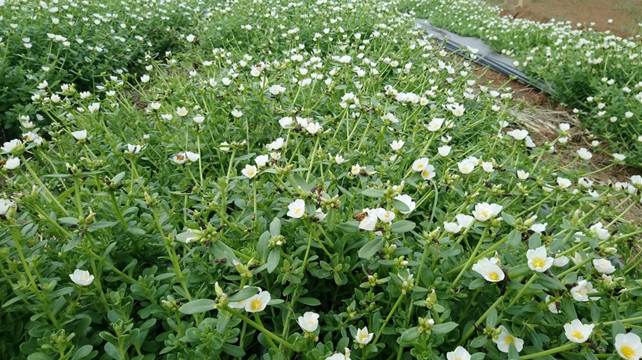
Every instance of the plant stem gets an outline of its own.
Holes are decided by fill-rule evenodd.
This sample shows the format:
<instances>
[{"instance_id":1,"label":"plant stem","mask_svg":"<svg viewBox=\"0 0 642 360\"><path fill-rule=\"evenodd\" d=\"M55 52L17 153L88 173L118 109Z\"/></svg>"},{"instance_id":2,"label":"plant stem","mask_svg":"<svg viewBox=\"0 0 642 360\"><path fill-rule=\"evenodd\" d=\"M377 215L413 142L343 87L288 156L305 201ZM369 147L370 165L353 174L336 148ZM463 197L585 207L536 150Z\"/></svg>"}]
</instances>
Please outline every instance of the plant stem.
<instances>
[{"instance_id":1,"label":"plant stem","mask_svg":"<svg viewBox=\"0 0 642 360\"><path fill-rule=\"evenodd\" d=\"M396 310L405 296L406 294L402 292L398 298L390 311L388 315L381 326L381 327L375 336L373 343L373 345L377 343L378 340L382 334L388 322L394 314Z\"/></svg>"},{"instance_id":2,"label":"plant stem","mask_svg":"<svg viewBox=\"0 0 642 360\"><path fill-rule=\"evenodd\" d=\"M580 344L571 342L551 349L535 353L522 356L519 358L523 360L534 359L546 356L575 348L576 347L580 346Z\"/></svg>"},{"instance_id":3,"label":"plant stem","mask_svg":"<svg viewBox=\"0 0 642 360\"><path fill-rule=\"evenodd\" d=\"M223 310L239 318L264 334L266 337L271 339L291 350L294 351L294 346L282 338L270 331L266 329L263 325L256 322L252 320L248 317L238 311L232 309L226 306Z\"/></svg>"}]
</instances>

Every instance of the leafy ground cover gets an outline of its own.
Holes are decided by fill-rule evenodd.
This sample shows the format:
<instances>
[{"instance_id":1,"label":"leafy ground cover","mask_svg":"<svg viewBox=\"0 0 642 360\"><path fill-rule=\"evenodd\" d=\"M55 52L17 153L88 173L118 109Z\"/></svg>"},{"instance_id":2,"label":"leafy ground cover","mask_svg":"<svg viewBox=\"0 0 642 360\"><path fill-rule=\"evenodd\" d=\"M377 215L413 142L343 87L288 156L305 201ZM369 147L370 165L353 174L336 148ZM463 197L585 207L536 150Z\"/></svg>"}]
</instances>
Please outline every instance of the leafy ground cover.
<instances>
[{"instance_id":1,"label":"leafy ground cover","mask_svg":"<svg viewBox=\"0 0 642 360\"><path fill-rule=\"evenodd\" d=\"M412 11L420 17L429 18L434 25L445 28L461 35L481 38L498 51L513 57L519 66L533 76L540 78L553 85L555 98L577 111L584 119L585 126L611 143L613 148L627 155L629 164L639 166L642 160L642 123L639 118L642 113L642 76L639 71L642 48L638 37L628 39L584 28L584 23L579 28L569 21L542 23L526 19L515 19L500 16L501 8L488 6L484 1L442 1L438 0L418 1L404 1L400 9Z\"/></svg>"},{"instance_id":2,"label":"leafy ground cover","mask_svg":"<svg viewBox=\"0 0 642 360\"><path fill-rule=\"evenodd\" d=\"M88 95L63 82L35 88L32 106L53 124L40 128L23 120L23 135L2 145L3 196L0 200L0 274L0 348L8 357L35 359L191 359L202 358L321 359L372 358L473 359L640 358L640 240L641 229L624 218L640 201L641 177L607 186L592 179L625 158L609 152L611 163L593 170L589 162L602 145L577 150L566 163L549 156L565 148L571 126L561 123L556 138L540 143L516 122L511 91L486 87L468 62L454 59L417 29L413 17L397 12L398 2L365 1L269 2L230 1L202 7L189 33L180 34L182 52L142 55L138 74L111 70Z\"/></svg>"}]
</instances>

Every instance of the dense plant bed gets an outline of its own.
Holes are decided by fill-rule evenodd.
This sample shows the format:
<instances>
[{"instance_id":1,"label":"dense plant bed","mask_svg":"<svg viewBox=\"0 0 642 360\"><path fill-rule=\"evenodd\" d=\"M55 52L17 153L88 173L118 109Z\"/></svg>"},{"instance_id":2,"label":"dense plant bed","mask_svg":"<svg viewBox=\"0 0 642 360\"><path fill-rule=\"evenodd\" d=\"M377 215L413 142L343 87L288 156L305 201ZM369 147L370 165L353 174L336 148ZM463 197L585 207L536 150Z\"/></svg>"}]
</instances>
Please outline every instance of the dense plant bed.
<instances>
[{"instance_id":1,"label":"dense plant bed","mask_svg":"<svg viewBox=\"0 0 642 360\"><path fill-rule=\"evenodd\" d=\"M555 98L573 108L583 117L585 126L597 135L609 140L613 148L627 155L627 163L639 167L642 162L642 75L641 71L642 45L638 38L624 39L611 34L594 31L590 28L582 30L569 22L558 22L542 23L525 19L515 19L500 16L500 8L488 6L484 1L407 0L401 3L400 10L411 11L419 17L430 19L433 25L445 28L460 35L477 37L485 41L496 50L513 57L519 67L533 76L540 78L553 85Z\"/></svg>"},{"instance_id":2,"label":"dense plant bed","mask_svg":"<svg viewBox=\"0 0 642 360\"><path fill-rule=\"evenodd\" d=\"M37 359L144 359L251 358L360 359L403 358L439 359L572 358L636 358L640 349L640 228L622 219L640 200L641 177L611 187L592 182L588 163L592 150L581 149L566 166L550 160L549 153L564 148L569 126L561 125L557 140L536 144L510 113L515 106L508 89L490 89L477 79L470 64L455 61L414 27L414 17L397 13L398 2L364 1L327 1L296 3L276 0L259 2L224 2L203 13L193 34L183 34L185 51L161 59L141 58L142 73L135 76L114 70L88 97L58 83L39 90L32 105L54 122L43 129L23 129L25 135L2 145L3 193L0 203L0 303L0 346L7 357Z\"/></svg>"}]
</instances>

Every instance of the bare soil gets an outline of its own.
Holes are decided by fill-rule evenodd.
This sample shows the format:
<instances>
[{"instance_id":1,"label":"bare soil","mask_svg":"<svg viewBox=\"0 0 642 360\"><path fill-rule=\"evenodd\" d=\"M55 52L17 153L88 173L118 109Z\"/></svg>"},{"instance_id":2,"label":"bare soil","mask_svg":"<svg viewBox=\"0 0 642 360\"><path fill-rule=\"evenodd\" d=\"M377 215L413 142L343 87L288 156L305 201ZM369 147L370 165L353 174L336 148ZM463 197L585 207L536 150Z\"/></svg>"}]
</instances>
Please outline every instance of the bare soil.
<instances>
[{"instance_id":1,"label":"bare soil","mask_svg":"<svg viewBox=\"0 0 642 360\"><path fill-rule=\"evenodd\" d=\"M598 31L610 31L614 34L623 37L628 37L642 34L642 0L522 0L522 7L518 6L520 0L487 0L490 4L502 6L504 10L501 15L534 20L541 22L547 22L553 19L557 21L570 21L575 28L579 22L579 28L592 28ZM613 20L610 24L609 19Z\"/></svg>"}]
</instances>

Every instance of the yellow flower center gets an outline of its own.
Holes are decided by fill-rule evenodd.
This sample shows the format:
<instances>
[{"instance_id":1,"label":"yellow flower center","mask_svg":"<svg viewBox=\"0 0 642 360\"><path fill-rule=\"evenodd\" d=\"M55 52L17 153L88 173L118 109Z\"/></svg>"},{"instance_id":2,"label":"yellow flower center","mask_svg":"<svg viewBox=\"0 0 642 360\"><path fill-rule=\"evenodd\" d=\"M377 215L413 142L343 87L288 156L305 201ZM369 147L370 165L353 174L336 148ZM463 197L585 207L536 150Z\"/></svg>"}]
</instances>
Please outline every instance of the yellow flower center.
<instances>
[{"instance_id":1,"label":"yellow flower center","mask_svg":"<svg viewBox=\"0 0 642 360\"><path fill-rule=\"evenodd\" d=\"M368 334L364 332L359 335L359 340L363 342L368 336Z\"/></svg>"},{"instance_id":2,"label":"yellow flower center","mask_svg":"<svg viewBox=\"0 0 642 360\"><path fill-rule=\"evenodd\" d=\"M292 212L296 215L300 214L302 210L301 208L298 208L296 209Z\"/></svg>"},{"instance_id":3,"label":"yellow flower center","mask_svg":"<svg viewBox=\"0 0 642 360\"><path fill-rule=\"evenodd\" d=\"M576 330L575 330L572 332L572 336L577 339L582 339L583 337L582 333L580 331Z\"/></svg>"},{"instance_id":4,"label":"yellow flower center","mask_svg":"<svg viewBox=\"0 0 642 360\"><path fill-rule=\"evenodd\" d=\"M534 267L544 267L545 263L545 261L544 260L540 258L537 258L533 260L532 263Z\"/></svg>"},{"instance_id":5,"label":"yellow flower center","mask_svg":"<svg viewBox=\"0 0 642 360\"><path fill-rule=\"evenodd\" d=\"M622 354L627 359L632 359L635 354L635 352L630 346L626 345L620 348L620 350Z\"/></svg>"},{"instance_id":6,"label":"yellow flower center","mask_svg":"<svg viewBox=\"0 0 642 360\"><path fill-rule=\"evenodd\" d=\"M491 272L488 276L491 280L495 281L499 280L499 275L495 272Z\"/></svg>"},{"instance_id":7,"label":"yellow flower center","mask_svg":"<svg viewBox=\"0 0 642 360\"><path fill-rule=\"evenodd\" d=\"M480 212L483 217L486 218L490 217L489 214L490 213L486 210L483 210Z\"/></svg>"},{"instance_id":8,"label":"yellow flower center","mask_svg":"<svg viewBox=\"0 0 642 360\"><path fill-rule=\"evenodd\" d=\"M250 306L253 311L259 311L262 307L263 304L262 303L260 299L256 298L251 301Z\"/></svg>"},{"instance_id":9,"label":"yellow flower center","mask_svg":"<svg viewBox=\"0 0 642 360\"><path fill-rule=\"evenodd\" d=\"M249 176L255 175L253 174L255 173L254 170L250 169L249 169L247 172Z\"/></svg>"},{"instance_id":10,"label":"yellow flower center","mask_svg":"<svg viewBox=\"0 0 642 360\"><path fill-rule=\"evenodd\" d=\"M429 177L430 175L430 171L426 170L425 169L422 173L422 176L425 177Z\"/></svg>"},{"instance_id":11,"label":"yellow flower center","mask_svg":"<svg viewBox=\"0 0 642 360\"><path fill-rule=\"evenodd\" d=\"M424 166L422 165L424 164L418 164L417 168L421 170L421 168L422 170Z\"/></svg>"},{"instance_id":12,"label":"yellow flower center","mask_svg":"<svg viewBox=\"0 0 642 360\"><path fill-rule=\"evenodd\" d=\"M505 342L507 346L511 346L509 345L515 342L514 340L514 337L510 335L507 335L505 339Z\"/></svg>"}]
</instances>

